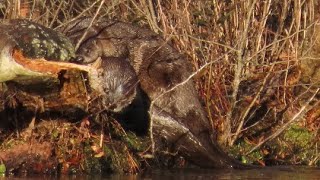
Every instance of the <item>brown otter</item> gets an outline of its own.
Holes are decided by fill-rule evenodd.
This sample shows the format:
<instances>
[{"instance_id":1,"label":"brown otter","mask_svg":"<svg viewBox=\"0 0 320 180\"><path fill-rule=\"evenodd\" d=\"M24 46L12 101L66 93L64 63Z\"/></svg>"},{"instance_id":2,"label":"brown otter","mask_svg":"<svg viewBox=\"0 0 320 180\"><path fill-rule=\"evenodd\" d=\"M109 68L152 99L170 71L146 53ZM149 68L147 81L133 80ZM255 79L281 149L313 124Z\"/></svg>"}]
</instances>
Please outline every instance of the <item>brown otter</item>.
<instances>
[{"instance_id":1,"label":"brown otter","mask_svg":"<svg viewBox=\"0 0 320 180\"><path fill-rule=\"evenodd\" d=\"M149 104L148 98L145 95L140 89L137 76L133 68L128 61L129 60L124 58L110 57L100 57L92 66L98 69L98 74L99 82L101 82L99 86L102 86L102 101L103 109L110 113L124 128L135 132L139 135L144 135L148 132L149 122L148 113L147 111Z\"/></svg>"},{"instance_id":2,"label":"brown otter","mask_svg":"<svg viewBox=\"0 0 320 180\"><path fill-rule=\"evenodd\" d=\"M123 58L107 57L101 57L101 61L99 67L98 66L99 77L103 83L101 86L104 93L103 101L104 107L108 110L113 112L117 112L121 111L125 107L129 106L132 102L136 96L138 81L137 77L134 70L127 60Z\"/></svg>"},{"instance_id":3,"label":"brown otter","mask_svg":"<svg viewBox=\"0 0 320 180\"><path fill-rule=\"evenodd\" d=\"M193 81L189 80L180 85L177 85L188 79L192 71L190 63L184 58L164 40L154 35L153 31L143 28L134 26L126 23L118 22L103 26L98 25L92 28L98 28L96 36L105 41L105 42L95 39L101 43L108 43L114 47L120 47L121 54L128 54L130 64L132 65L139 80L142 91L146 93L153 105L150 110L153 130L153 134L157 143L156 148L161 147L160 139L165 139L170 146L174 146L173 151L177 151L190 161L202 167L243 167L243 165L227 156L214 142L211 137L212 129L200 102ZM90 54L81 53L77 55L84 57L90 57ZM98 50L101 52L108 52L108 49ZM82 47L90 47L90 44L86 44ZM90 43L91 41L86 41L83 43ZM109 52L113 52L112 48ZM72 34L72 31L68 33Z\"/></svg>"},{"instance_id":4,"label":"brown otter","mask_svg":"<svg viewBox=\"0 0 320 180\"><path fill-rule=\"evenodd\" d=\"M98 37L91 38L82 43L80 47L77 51L76 54L78 55L76 59L75 60L76 63L86 64L94 62L98 58L103 56L106 57L120 57L125 58L126 55L125 50L119 48L122 48L119 46L115 47L109 40L101 39Z\"/></svg>"},{"instance_id":5,"label":"brown otter","mask_svg":"<svg viewBox=\"0 0 320 180\"><path fill-rule=\"evenodd\" d=\"M81 18L76 21L71 23L65 27L61 27L59 30L65 34L72 40L74 44L77 44L79 40L83 35L86 30L87 32L76 53L79 57L74 60L78 63L86 64L95 61L99 56L112 57L123 57L125 58L133 54L131 48L129 44L133 40L137 40L141 39L142 41L147 40L162 40L157 34L152 31L148 29L122 22L117 21L113 21L99 20L95 23L89 28L88 27L92 19L89 18Z\"/></svg>"},{"instance_id":6,"label":"brown otter","mask_svg":"<svg viewBox=\"0 0 320 180\"><path fill-rule=\"evenodd\" d=\"M102 42L95 39L88 39L86 43L82 43L82 44L77 52L78 55L76 59L75 60L76 63L80 63L84 64L91 63L98 59L100 57L105 56L106 53L103 51L109 49L102 46L106 43L102 43ZM108 57L107 55L106 57Z\"/></svg>"},{"instance_id":7,"label":"brown otter","mask_svg":"<svg viewBox=\"0 0 320 180\"><path fill-rule=\"evenodd\" d=\"M193 81L189 80L178 86L178 84L188 79L192 71L187 61L178 54L174 49L167 46L159 47L145 46L147 48L140 51L143 62L140 67L139 76L141 87L148 95L154 105L151 109L153 125L153 133L155 137L164 137L168 143L174 146L173 150L180 153L190 161L202 167L245 167L242 164L232 159L223 152L220 149L214 142L211 137L211 127L200 102Z\"/></svg>"}]
</instances>

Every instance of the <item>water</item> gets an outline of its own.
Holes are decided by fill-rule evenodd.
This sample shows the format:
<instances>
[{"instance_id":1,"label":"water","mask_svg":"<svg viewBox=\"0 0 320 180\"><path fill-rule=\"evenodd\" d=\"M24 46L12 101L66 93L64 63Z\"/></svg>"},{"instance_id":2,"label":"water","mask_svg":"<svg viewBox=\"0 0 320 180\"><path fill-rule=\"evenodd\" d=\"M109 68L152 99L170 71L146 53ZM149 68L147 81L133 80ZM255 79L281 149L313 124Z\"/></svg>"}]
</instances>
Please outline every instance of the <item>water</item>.
<instances>
[{"instance_id":1,"label":"water","mask_svg":"<svg viewBox=\"0 0 320 180\"><path fill-rule=\"evenodd\" d=\"M226 180L249 179L261 179L292 180L320 180L320 168L300 167L295 167L291 166L289 167L270 167L257 169L243 170L234 170L236 169L228 170L211 170L191 169L177 170L155 171L149 174L145 175L128 176L114 175L107 177L107 179L120 180L128 180L143 179L150 180L148 179L163 180L177 180L181 179L186 180L200 180L202 179L207 180L211 179L216 180Z\"/></svg>"},{"instance_id":2,"label":"water","mask_svg":"<svg viewBox=\"0 0 320 180\"><path fill-rule=\"evenodd\" d=\"M249 179L259 179L292 180L320 180L320 168L300 167L293 166L283 167L269 167L256 169L244 170L224 170L218 169L214 170L206 169L194 169L172 170L155 170L151 173L146 174L130 175L121 175L117 174L109 175L95 175L97 176L83 175L66 176L54 177L40 176L32 177L25 177L21 179L63 179L86 180L102 180L106 179L111 180L136 180L140 179L149 180L203 180L226 180ZM14 177L9 179L15 179Z\"/></svg>"},{"instance_id":3,"label":"water","mask_svg":"<svg viewBox=\"0 0 320 180\"><path fill-rule=\"evenodd\" d=\"M236 169L230 170L184 170L180 171L164 172L156 173L152 174L151 179L163 179L161 180L168 179L191 179L189 180L197 179L195 180L202 179L226 180L247 179L268 179L291 180L299 180L320 179L320 169L313 168L291 167L269 167L267 168L256 169L244 170L234 170Z\"/></svg>"}]
</instances>

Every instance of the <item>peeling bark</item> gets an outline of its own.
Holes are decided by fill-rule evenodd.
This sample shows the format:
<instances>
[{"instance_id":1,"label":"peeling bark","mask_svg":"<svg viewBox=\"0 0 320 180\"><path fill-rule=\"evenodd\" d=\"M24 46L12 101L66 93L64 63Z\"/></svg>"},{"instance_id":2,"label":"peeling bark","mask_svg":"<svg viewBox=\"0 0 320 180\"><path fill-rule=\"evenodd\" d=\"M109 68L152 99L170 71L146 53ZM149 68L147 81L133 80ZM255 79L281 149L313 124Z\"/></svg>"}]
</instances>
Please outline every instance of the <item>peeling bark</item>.
<instances>
[{"instance_id":1,"label":"peeling bark","mask_svg":"<svg viewBox=\"0 0 320 180\"><path fill-rule=\"evenodd\" d=\"M37 24L24 20L11 20L0 25L0 82L4 82L4 87L0 89L1 93L4 94L4 106L11 108L16 108L15 105L20 104L29 111L35 112L39 111L76 112L81 111L86 112L88 109L88 97L87 86L90 86L85 78L89 73L93 78L95 75L95 69L90 67L66 62L70 60L74 55L73 45L62 35L54 31ZM7 97L13 97L15 103L8 103ZM45 48L48 52L43 52ZM35 44L35 42L42 41Z\"/></svg>"}]
</instances>

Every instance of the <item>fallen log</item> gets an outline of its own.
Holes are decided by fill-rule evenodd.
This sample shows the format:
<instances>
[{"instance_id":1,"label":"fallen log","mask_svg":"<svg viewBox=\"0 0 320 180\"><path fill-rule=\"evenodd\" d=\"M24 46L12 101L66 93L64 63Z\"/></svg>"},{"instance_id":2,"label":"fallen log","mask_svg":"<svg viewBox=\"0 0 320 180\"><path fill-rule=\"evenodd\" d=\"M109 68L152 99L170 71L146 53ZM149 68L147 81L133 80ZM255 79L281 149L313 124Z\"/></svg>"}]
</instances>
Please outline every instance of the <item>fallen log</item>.
<instances>
[{"instance_id":1,"label":"fallen log","mask_svg":"<svg viewBox=\"0 0 320 180\"><path fill-rule=\"evenodd\" d=\"M95 68L88 66L74 64L69 62L74 56L74 52L72 44L67 42L68 41L63 35L37 24L23 20L10 20L0 26L0 36L1 40L0 49L0 82L5 83L7 87L1 89L2 93L7 94L14 94L16 104L23 104L24 107L35 112L37 111L36 107L42 111L73 112L80 110L85 112L88 111L88 102L89 98L87 90L88 83L87 76L94 78L96 73ZM43 48L46 48L53 53L47 53ZM41 41L47 41L43 47ZM94 80L91 87L99 87L94 85ZM62 59L52 59L60 57ZM35 29L41 29L36 32ZM57 45L59 42L61 46ZM50 43L53 45L48 45Z\"/></svg>"}]
</instances>

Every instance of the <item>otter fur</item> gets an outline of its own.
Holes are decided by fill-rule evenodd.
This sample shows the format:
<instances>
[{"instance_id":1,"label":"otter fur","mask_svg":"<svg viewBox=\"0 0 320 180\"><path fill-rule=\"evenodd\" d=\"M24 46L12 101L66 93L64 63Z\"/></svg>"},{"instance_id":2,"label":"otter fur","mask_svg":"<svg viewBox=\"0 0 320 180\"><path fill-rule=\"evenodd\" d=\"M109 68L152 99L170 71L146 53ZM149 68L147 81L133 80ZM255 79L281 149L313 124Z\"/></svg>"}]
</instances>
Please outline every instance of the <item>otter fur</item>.
<instances>
[{"instance_id":1,"label":"otter fur","mask_svg":"<svg viewBox=\"0 0 320 180\"><path fill-rule=\"evenodd\" d=\"M192 73L191 65L187 59L182 56L163 39L148 29L121 22L98 22L90 32L99 32L96 34L92 34L85 39L79 49L77 54L84 63L88 63L97 58L97 53L91 53L87 54L85 50L81 50L81 47L112 47L109 49L98 50L102 56L125 56L129 58L129 62L133 68L139 80L141 90L147 95L151 102L150 112L152 123L153 135L156 141L156 147L159 153L164 150L160 148L164 139L166 143L173 147L172 152L178 152L189 161L201 167L244 167L242 164L226 155L212 139L212 129L201 104L193 80L186 81ZM75 42L79 37L79 29L68 29L67 35L74 38ZM96 44L109 44L106 46L98 45L100 46L90 45L94 42Z\"/></svg>"},{"instance_id":2,"label":"otter fur","mask_svg":"<svg viewBox=\"0 0 320 180\"><path fill-rule=\"evenodd\" d=\"M108 110L112 112L118 112L122 111L125 107L129 106L135 98L137 93L138 79L136 75L134 70L127 60L123 58L109 57L101 57L101 61L97 69L99 73L98 75L100 80L103 84L101 84L104 93L103 98L103 106Z\"/></svg>"}]
</instances>

